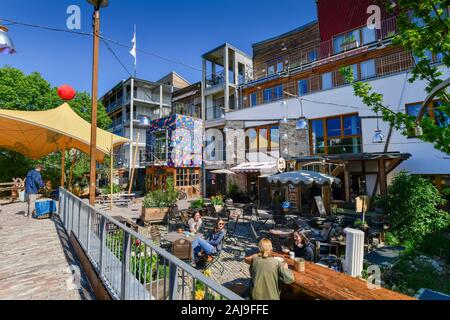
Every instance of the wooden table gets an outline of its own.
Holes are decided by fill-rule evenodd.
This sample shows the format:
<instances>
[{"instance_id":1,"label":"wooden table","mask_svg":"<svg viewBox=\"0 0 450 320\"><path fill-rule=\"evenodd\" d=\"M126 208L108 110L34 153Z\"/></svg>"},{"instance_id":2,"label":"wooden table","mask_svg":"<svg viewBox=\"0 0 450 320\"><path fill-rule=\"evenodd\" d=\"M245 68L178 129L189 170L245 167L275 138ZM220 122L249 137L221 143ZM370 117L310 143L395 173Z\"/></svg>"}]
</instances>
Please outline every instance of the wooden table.
<instances>
[{"instance_id":1,"label":"wooden table","mask_svg":"<svg viewBox=\"0 0 450 320\"><path fill-rule=\"evenodd\" d=\"M346 274L337 272L322 266L306 261L306 265L305 272L297 272L293 270L294 276L294 283L288 285L294 293L306 295L314 299L333 300L415 300L414 298L383 288L370 290L365 281L360 279L351 277ZM273 256L282 257L288 264L291 270L295 262L285 254L273 253ZM245 257L246 264L251 264L253 256Z\"/></svg>"},{"instance_id":2,"label":"wooden table","mask_svg":"<svg viewBox=\"0 0 450 320\"><path fill-rule=\"evenodd\" d=\"M203 234L199 233L198 233L194 235L190 235L186 236L185 232L181 233L175 232L171 232L162 237L164 240L169 242L172 243L180 239L184 239L190 242L193 242L197 237L203 238Z\"/></svg>"}]
</instances>

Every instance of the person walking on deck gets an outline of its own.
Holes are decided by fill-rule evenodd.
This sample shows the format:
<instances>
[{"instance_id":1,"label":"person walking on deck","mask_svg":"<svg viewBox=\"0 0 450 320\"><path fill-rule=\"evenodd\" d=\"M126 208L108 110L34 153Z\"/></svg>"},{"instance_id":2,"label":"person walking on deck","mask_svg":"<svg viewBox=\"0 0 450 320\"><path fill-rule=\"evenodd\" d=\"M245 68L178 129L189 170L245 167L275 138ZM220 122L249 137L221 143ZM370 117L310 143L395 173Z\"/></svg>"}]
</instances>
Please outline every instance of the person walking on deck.
<instances>
[{"instance_id":1,"label":"person walking on deck","mask_svg":"<svg viewBox=\"0 0 450 320\"><path fill-rule=\"evenodd\" d=\"M28 172L26 177L25 184L25 190L28 206L27 212L26 212L25 216L31 217L34 209L39 190L45 186L40 172L43 170L43 166L39 164L33 169Z\"/></svg>"}]
</instances>

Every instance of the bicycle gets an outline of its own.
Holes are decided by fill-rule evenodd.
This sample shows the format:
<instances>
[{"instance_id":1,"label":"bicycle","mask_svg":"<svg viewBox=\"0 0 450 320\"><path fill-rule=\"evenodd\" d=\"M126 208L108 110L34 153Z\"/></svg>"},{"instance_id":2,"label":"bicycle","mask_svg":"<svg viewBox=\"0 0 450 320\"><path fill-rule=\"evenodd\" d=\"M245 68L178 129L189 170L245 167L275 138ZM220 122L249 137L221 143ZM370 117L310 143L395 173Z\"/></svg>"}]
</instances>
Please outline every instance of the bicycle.
<instances>
[{"instance_id":1,"label":"bicycle","mask_svg":"<svg viewBox=\"0 0 450 320\"><path fill-rule=\"evenodd\" d=\"M187 193L183 190L179 190L178 200L187 200Z\"/></svg>"}]
</instances>

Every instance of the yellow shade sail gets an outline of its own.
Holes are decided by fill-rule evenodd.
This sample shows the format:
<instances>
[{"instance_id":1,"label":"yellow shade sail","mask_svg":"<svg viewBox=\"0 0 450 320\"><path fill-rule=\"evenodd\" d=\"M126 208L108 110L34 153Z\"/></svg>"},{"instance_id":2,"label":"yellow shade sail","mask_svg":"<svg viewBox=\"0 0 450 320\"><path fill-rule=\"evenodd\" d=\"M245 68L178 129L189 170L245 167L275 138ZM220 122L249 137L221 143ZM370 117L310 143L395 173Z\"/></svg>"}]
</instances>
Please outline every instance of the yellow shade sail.
<instances>
[{"instance_id":1,"label":"yellow shade sail","mask_svg":"<svg viewBox=\"0 0 450 320\"><path fill-rule=\"evenodd\" d=\"M83 119L66 103L65 103L54 109L43 111L32 111L0 110L0 148L12 150L34 159L38 159L51 153L65 149L69 149L73 148L90 155L90 140L91 124ZM97 145L96 160L102 162L105 155L110 153L111 145L112 140L115 148L130 141L129 140L101 129L97 128Z\"/></svg>"}]
</instances>

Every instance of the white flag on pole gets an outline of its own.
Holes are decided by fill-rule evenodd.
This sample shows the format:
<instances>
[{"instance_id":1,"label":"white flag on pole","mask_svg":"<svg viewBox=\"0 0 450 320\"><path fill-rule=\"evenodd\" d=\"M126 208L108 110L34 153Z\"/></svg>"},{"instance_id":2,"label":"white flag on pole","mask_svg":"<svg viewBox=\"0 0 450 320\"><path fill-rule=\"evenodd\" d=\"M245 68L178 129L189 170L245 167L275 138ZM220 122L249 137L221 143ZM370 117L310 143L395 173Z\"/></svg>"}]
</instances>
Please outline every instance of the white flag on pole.
<instances>
[{"instance_id":1,"label":"white flag on pole","mask_svg":"<svg viewBox=\"0 0 450 320\"><path fill-rule=\"evenodd\" d=\"M132 40L133 46L130 52L130 53L134 58L135 61L134 66L136 70L137 61L136 46L136 27L135 25L134 36Z\"/></svg>"}]
</instances>

